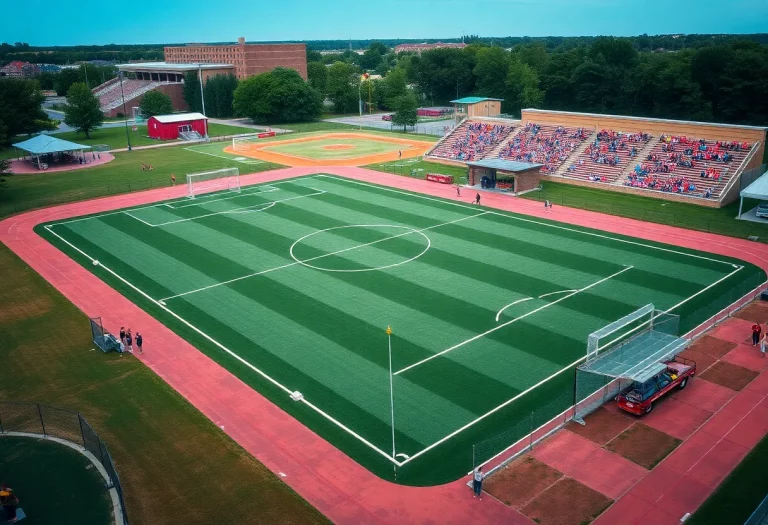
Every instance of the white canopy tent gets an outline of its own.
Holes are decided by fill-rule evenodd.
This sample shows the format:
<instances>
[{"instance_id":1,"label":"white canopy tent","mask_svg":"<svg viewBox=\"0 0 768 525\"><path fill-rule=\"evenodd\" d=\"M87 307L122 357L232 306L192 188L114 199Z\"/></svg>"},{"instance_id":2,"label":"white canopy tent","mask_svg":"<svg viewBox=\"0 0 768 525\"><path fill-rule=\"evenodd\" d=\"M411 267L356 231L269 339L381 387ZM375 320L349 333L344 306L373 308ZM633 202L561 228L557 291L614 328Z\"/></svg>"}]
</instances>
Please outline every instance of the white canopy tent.
<instances>
[{"instance_id":1,"label":"white canopy tent","mask_svg":"<svg viewBox=\"0 0 768 525\"><path fill-rule=\"evenodd\" d=\"M743 204L744 198L749 198L764 201L768 201L768 171L762 175L748 186L740 191L740 201L738 218L742 218L743 208Z\"/></svg>"}]
</instances>

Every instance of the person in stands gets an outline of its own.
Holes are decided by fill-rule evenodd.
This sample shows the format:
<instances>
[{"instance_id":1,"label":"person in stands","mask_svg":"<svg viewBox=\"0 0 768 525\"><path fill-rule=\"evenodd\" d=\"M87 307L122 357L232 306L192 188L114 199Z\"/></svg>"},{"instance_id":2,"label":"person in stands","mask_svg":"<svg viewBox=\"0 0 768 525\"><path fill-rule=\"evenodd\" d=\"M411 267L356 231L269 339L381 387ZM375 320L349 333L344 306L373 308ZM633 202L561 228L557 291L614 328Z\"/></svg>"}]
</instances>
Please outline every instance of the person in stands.
<instances>
[{"instance_id":1,"label":"person in stands","mask_svg":"<svg viewBox=\"0 0 768 525\"><path fill-rule=\"evenodd\" d=\"M754 323L752 327L752 346L756 346L758 343L760 339L761 333L761 327L759 323Z\"/></svg>"}]
</instances>

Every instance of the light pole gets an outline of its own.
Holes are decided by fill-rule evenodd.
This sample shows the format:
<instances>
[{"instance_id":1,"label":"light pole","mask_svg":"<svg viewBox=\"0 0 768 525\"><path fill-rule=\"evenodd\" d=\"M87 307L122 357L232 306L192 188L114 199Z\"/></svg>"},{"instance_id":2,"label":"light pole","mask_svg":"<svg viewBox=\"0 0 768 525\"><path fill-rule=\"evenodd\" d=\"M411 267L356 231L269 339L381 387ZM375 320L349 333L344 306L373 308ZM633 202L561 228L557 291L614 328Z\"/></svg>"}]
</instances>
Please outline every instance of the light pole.
<instances>
[{"instance_id":1,"label":"light pole","mask_svg":"<svg viewBox=\"0 0 768 525\"><path fill-rule=\"evenodd\" d=\"M132 151L132 147L130 141L130 136L128 128L127 119L127 113L124 94L122 81L123 79L123 71L118 71L120 86L122 101L123 110L126 135L128 147L128 152Z\"/></svg>"},{"instance_id":2,"label":"light pole","mask_svg":"<svg viewBox=\"0 0 768 525\"><path fill-rule=\"evenodd\" d=\"M201 93L202 111L203 115L206 116L204 98L204 93L202 76L202 72L201 63L198 63L198 74L200 86ZM207 119L204 119L205 137L207 138L208 134L207 133Z\"/></svg>"}]
</instances>

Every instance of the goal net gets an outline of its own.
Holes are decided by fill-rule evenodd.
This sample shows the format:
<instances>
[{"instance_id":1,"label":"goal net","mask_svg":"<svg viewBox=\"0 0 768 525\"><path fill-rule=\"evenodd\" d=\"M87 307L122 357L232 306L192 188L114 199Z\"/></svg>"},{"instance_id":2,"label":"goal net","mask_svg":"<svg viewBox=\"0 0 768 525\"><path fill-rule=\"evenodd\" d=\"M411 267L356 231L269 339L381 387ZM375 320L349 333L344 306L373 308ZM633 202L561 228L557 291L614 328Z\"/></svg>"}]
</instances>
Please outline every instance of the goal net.
<instances>
[{"instance_id":1,"label":"goal net","mask_svg":"<svg viewBox=\"0 0 768 525\"><path fill-rule=\"evenodd\" d=\"M252 145L260 141L258 132L257 134L240 135L232 138L232 147L233 151L247 151L251 149Z\"/></svg>"},{"instance_id":2,"label":"goal net","mask_svg":"<svg viewBox=\"0 0 768 525\"><path fill-rule=\"evenodd\" d=\"M239 169L235 168L226 168L217 170L190 174L187 174L187 178L188 198L194 198L199 194L221 191L240 191L240 178Z\"/></svg>"}]
</instances>

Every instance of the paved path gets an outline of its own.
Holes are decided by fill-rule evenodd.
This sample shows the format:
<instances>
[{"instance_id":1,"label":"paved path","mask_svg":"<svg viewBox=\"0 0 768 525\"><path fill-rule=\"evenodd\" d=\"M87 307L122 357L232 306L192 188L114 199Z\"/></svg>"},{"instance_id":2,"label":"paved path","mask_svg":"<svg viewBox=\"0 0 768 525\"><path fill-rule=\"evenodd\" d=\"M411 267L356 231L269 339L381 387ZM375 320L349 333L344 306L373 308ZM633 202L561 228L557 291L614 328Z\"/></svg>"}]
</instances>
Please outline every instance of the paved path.
<instances>
[{"instance_id":1,"label":"paved path","mask_svg":"<svg viewBox=\"0 0 768 525\"><path fill-rule=\"evenodd\" d=\"M420 524L424 523L467 524L533 524L525 516L493 499L474 500L465 479L434 487L405 487L381 480L284 412L95 276L34 233L32 228L41 222L139 205L184 196L185 187L172 187L64 205L26 213L0 221L0 239L87 315L102 316L104 326L114 333L121 325L140 326L142 332L152 334L140 359L225 432L334 522L341 524ZM545 217L583 226L740 258L768 269L768 246L748 241L557 206ZM352 167L340 168L292 168L244 176L241 182L246 185L323 172L468 203L470 197L456 198L454 187ZM486 194L483 199L484 207L497 208L537 217L546 216L541 203L497 194ZM679 480L688 491L703 491L690 503L693 511L712 489L685 478ZM761 388L768 389L768 377L764 374Z\"/></svg>"}]
</instances>

